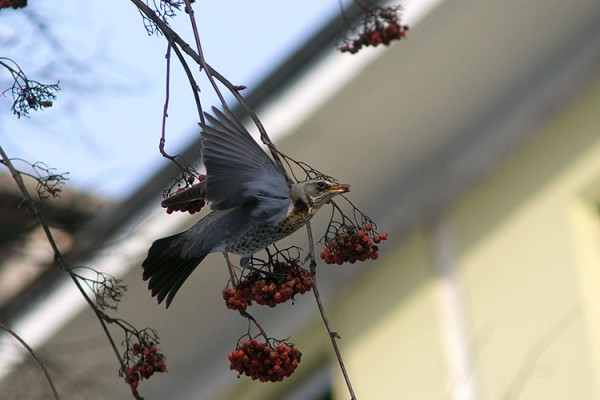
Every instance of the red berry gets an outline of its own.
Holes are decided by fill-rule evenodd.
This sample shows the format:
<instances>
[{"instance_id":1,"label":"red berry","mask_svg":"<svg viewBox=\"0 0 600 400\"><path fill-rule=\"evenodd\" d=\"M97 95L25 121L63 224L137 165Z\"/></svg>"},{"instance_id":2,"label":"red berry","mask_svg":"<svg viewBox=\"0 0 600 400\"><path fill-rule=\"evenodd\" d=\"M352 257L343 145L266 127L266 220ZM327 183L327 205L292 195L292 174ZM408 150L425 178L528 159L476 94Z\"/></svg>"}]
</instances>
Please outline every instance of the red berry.
<instances>
[{"instance_id":1,"label":"red berry","mask_svg":"<svg viewBox=\"0 0 600 400\"><path fill-rule=\"evenodd\" d=\"M248 305L253 301L260 305L265 305L272 307L291 299L297 294L303 294L311 289L313 284L313 278L310 272L301 267L294 261L288 263L282 262L277 262L273 264L271 274L263 277L259 272L254 272L238 282L235 288L229 288L227 287L223 289L223 297L228 308L239 310L245 310ZM329 256L325 254L325 259Z\"/></svg>"},{"instance_id":2,"label":"red berry","mask_svg":"<svg viewBox=\"0 0 600 400\"><path fill-rule=\"evenodd\" d=\"M364 261L368 259L375 259L379 256L375 254L378 249L376 245L387 238L387 233L379 234L375 232L371 223L365 223L362 227L348 226L342 226L336 235L328 241L323 251L321 256L327 264L336 264L341 265L346 262L350 263L354 263L358 261Z\"/></svg>"},{"instance_id":3,"label":"red berry","mask_svg":"<svg viewBox=\"0 0 600 400\"><path fill-rule=\"evenodd\" d=\"M129 351L132 357L131 361L137 360L134 365L130 366L125 373L125 382L129 384L132 390L136 390L140 380L143 379L148 379L155 372L166 372L167 370L165 363L164 356L158 352L157 346L153 344L147 345L143 345L139 343L135 343Z\"/></svg>"},{"instance_id":4,"label":"red berry","mask_svg":"<svg viewBox=\"0 0 600 400\"><path fill-rule=\"evenodd\" d=\"M269 344L263 343L259 343L254 338L251 342L245 341L238 345L238 349L229 354L228 358L230 362L230 369L235 370L240 374L244 374L262 382L270 381L275 382L279 381L292 374L300 361L301 357L301 353L294 348L282 342L273 350ZM243 354L242 358L239 354ZM286 365L286 358L288 361Z\"/></svg>"}]
</instances>

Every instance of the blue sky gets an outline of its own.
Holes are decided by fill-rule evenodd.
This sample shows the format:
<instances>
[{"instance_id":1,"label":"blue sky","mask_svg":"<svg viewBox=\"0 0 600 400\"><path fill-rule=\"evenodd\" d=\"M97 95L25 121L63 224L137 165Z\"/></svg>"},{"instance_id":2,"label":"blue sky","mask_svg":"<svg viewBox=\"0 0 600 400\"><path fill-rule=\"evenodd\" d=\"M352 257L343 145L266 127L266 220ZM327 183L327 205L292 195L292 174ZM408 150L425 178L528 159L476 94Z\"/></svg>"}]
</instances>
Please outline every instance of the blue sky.
<instances>
[{"instance_id":1,"label":"blue sky","mask_svg":"<svg viewBox=\"0 0 600 400\"><path fill-rule=\"evenodd\" d=\"M162 37L148 37L136 8L130 1L92 2L69 2L69 7L58 7L51 0L40 0L29 4L29 12L49 18L52 30L73 57L93 66L91 82L108 83L109 88L75 90L69 85L76 76L62 76L49 65L44 71L55 80L61 80L62 89L53 108L19 119L9 113L10 97L0 99L0 142L10 156L32 161L43 161L60 172L69 171L69 187L112 198L122 198L128 195L164 162L157 149L160 132L165 90L165 60L166 42ZM340 9L337 0L284 2L276 0L216 2L196 1L194 7L207 61L234 83L252 87L326 21ZM169 152L175 153L191 139L198 120L194 102L185 76L173 58L171 81L167 144ZM44 60L29 47L21 46L0 54L15 59L25 71L38 68ZM19 33L23 26L22 11L2 10L0 14L0 38ZM183 13L171 24L189 43L193 43L188 15ZM200 83L204 108L217 101L205 81ZM7 82L5 73L0 82L4 88Z\"/></svg>"}]
</instances>

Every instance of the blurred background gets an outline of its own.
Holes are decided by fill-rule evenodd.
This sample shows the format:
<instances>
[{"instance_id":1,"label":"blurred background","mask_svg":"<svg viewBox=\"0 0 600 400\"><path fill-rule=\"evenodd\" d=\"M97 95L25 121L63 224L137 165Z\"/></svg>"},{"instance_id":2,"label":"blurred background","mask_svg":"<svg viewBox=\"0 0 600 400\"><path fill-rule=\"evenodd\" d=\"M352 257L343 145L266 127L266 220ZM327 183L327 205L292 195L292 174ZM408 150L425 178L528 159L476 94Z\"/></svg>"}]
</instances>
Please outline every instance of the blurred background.
<instances>
[{"instance_id":1,"label":"blurred background","mask_svg":"<svg viewBox=\"0 0 600 400\"><path fill-rule=\"evenodd\" d=\"M246 96L281 151L353 186L349 198L390 234L376 261L340 266L318 265L319 288L359 399L600 399L600 24L600 2L593 0L508 1L406 1L403 21L411 26L407 39L385 48L366 49L353 56L335 50L341 27L338 3L265 1L195 4L207 61L235 84L248 86ZM229 278L221 255L210 255L184 285L168 311L151 299L139 267L152 240L187 229L198 216L167 215L159 204L177 172L157 151L165 92L165 40L147 35L137 10L130 2L84 3L62 8L52 2L38 1L21 11L0 10L0 56L14 58L31 77L50 84L60 80L62 88L54 107L19 119L10 114L11 97L0 97L0 142L9 155L69 172L70 181L60 199L41 204L71 265L84 265L119 276L129 288L115 315L140 326L157 328L170 371L142 382L138 390L147 399L267 399L318 400L350 398L311 293L273 309L253 305L251 311L271 336L293 341L304 354L298 370L282 383L258 383L230 371L227 356L247 329L247 321L225 307L221 293ZM11 178L0 174L0 321L21 335L44 359L63 399L126 399L132 397L95 316L64 274L52 268L52 250L29 214L19 209L21 198ZM40 369L13 338L0 334L0 399L43 399L51 397ZM185 74L173 66L166 149L199 162L198 118ZM186 14L171 23L191 43ZM206 82L200 82L204 107L217 103ZM327 211L316 217L313 228L320 238L328 219ZM287 241L308 248L302 230ZM8 78L0 74L3 89Z\"/></svg>"}]
</instances>

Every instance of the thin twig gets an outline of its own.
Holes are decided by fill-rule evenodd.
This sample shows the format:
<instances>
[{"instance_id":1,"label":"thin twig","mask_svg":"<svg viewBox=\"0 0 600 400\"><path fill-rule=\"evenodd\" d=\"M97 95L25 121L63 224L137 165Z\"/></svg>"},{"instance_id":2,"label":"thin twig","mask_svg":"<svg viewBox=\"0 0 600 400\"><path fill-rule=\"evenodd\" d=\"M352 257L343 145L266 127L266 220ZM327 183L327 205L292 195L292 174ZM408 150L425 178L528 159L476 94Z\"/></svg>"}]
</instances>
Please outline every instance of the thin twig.
<instances>
[{"instance_id":1,"label":"thin twig","mask_svg":"<svg viewBox=\"0 0 600 400\"><path fill-rule=\"evenodd\" d=\"M161 133L161 137L159 143L159 150L162 156L168 159L177 163L175 157L168 154L164 149L165 144L166 140L165 138L166 134L166 122L168 115L168 110L170 94L170 55L172 46L171 45L171 41L168 41L167 51L165 56L166 60L166 67L165 90L165 100L163 110L162 122Z\"/></svg>"},{"instance_id":2,"label":"thin twig","mask_svg":"<svg viewBox=\"0 0 600 400\"><path fill-rule=\"evenodd\" d=\"M166 62L165 94L165 100L163 110L161 132L161 137L159 143L159 151L163 157L175 163L182 173L186 170L186 167L179 162L178 159L181 156L173 156L169 154L165 151L166 137L166 123L168 116L168 112L170 96L170 58L171 51L174 47L172 41L169 40L165 56Z\"/></svg>"},{"instance_id":3,"label":"thin twig","mask_svg":"<svg viewBox=\"0 0 600 400\"><path fill-rule=\"evenodd\" d=\"M190 68L181 51L177 45L171 42L173 50L177 56L185 72L190 84L196 105L201 125L205 124L204 116L199 95L200 89L198 85L195 80Z\"/></svg>"},{"instance_id":4,"label":"thin twig","mask_svg":"<svg viewBox=\"0 0 600 400\"><path fill-rule=\"evenodd\" d=\"M286 171L273 143L270 139L264 127L255 112L253 111L244 98L239 92L240 87L233 84L217 71L213 68L202 58L171 28L160 18L156 14L154 11L141 0L131 0L134 5L149 19L156 24L158 28L168 40L172 41L178 45L182 51L189 55L193 60L205 70L208 75L214 77L224 86L229 90L251 118L258 129L261 137L261 141L268 147L274 160L284 174L289 178Z\"/></svg>"},{"instance_id":5,"label":"thin twig","mask_svg":"<svg viewBox=\"0 0 600 400\"><path fill-rule=\"evenodd\" d=\"M0 145L0 156L3 160L3 164L8 168L16 183L35 217L40 223L53 250L54 254L54 260L58 267L65 270L67 266L53 237L48 224L47 224L36 203L34 202L27 189L20 173L14 166L2 147Z\"/></svg>"},{"instance_id":6,"label":"thin twig","mask_svg":"<svg viewBox=\"0 0 600 400\"><path fill-rule=\"evenodd\" d=\"M244 310L239 310L239 312L243 317L247 318L255 324L255 325L259 330L261 334L265 339L266 344L267 343L269 342L269 338L266 333L266 332L254 317L246 311Z\"/></svg>"},{"instance_id":7,"label":"thin twig","mask_svg":"<svg viewBox=\"0 0 600 400\"><path fill-rule=\"evenodd\" d=\"M337 344L337 339L340 339L339 334L331 329L330 325L325 313L318 288L316 272L316 260L314 256L314 243L311 225L309 221L306 225L309 242L310 270L313 277L313 293L322 319L327 331L335 353L347 386L349 392L351 396L351 400L357 400L348 374L345 367L342 356Z\"/></svg>"},{"instance_id":8,"label":"thin twig","mask_svg":"<svg viewBox=\"0 0 600 400\"><path fill-rule=\"evenodd\" d=\"M99 316L105 315L102 311L97 308L84 289L81 285L76 276L70 269L67 263L64 259L60 250L51 232L48 224L30 195L21 176L12 163L2 147L0 145L0 156L3 158L4 164L8 168L11 173L27 203L44 231L49 242L54 252L54 263L60 268L66 271L75 283L79 290L101 321L104 319ZM114 343L110 336L109 340L113 346L121 365L123 365L122 360Z\"/></svg>"},{"instance_id":9,"label":"thin twig","mask_svg":"<svg viewBox=\"0 0 600 400\"><path fill-rule=\"evenodd\" d=\"M68 271L69 275L73 281L76 286L79 290L88 304L92 309L95 313L119 362L122 369L125 365L117 346L112 336L108 330L106 323L113 323L115 320L109 317L105 313L98 309L94 303L91 299L85 292L85 290L73 272Z\"/></svg>"},{"instance_id":10,"label":"thin twig","mask_svg":"<svg viewBox=\"0 0 600 400\"><path fill-rule=\"evenodd\" d=\"M237 281L235 273L235 267L231 261L229 256L228 253L224 252L223 251L223 255L225 259L227 264L231 282L234 287L237 285Z\"/></svg>"},{"instance_id":11,"label":"thin twig","mask_svg":"<svg viewBox=\"0 0 600 400\"><path fill-rule=\"evenodd\" d=\"M57 390L42 360L36 353L28 344L25 340L24 340L15 332L2 323L0 321L0 328L4 330L10 334L19 341L24 348L31 354L39 365L43 372L50 386L55 399L60 400Z\"/></svg>"},{"instance_id":12,"label":"thin twig","mask_svg":"<svg viewBox=\"0 0 600 400\"><path fill-rule=\"evenodd\" d=\"M311 274L312 274L314 278L316 275L316 262L314 246L314 240L311 223L309 220L306 224L307 233L309 246L309 253L307 257L311 258L310 259L310 266L309 264Z\"/></svg>"},{"instance_id":13,"label":"thin twig","mask_svg":"<svg viewBox=\"0 0 600 400\"><path fill-rule=\"evenodd\" d=\"M195 41L200 64L203 69L205 70L207 77L219 99L224 109L228 109L226 102L211 73L205 68L206 62L203 53L198 31L193 8L190 0L185 0L186 6L186 11L189 16Z\"/></svg>"}]
</instances>

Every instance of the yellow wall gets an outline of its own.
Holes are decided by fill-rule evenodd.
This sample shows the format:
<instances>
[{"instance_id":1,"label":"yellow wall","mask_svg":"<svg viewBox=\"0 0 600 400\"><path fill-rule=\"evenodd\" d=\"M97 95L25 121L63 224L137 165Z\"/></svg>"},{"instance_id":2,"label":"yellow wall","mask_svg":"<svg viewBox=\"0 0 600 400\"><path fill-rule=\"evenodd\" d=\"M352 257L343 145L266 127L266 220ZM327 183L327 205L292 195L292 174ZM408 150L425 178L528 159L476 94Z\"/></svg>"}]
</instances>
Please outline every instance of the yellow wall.
<instances>
[{"instance_id":1,"label":"yellow wall","mask_svg":"<svg viewBox=\"0 0 600 400\"><path fill-rule=\"evenodd\" d=\"M489 331L489 339L480 346L477 362L482 398L559 399L591 399L600 397L598 368L600 359L596 348L600 342L598 327L598 311L600 306L599 241L594 240L600 221L596 206L600 198L596 196L600 178L600 86L596 86L587 96L571 106L568 111L546 126L532 142L527 144L491 178L463 199L450 213L460 253L460 271L466 295L470 327L474 335L485 330Z\"/></svg>"},{"instance_id":2,"label":"yellow wall","mask_svg":"<svg viewBox=\"0 0 600 400\"><path fill-rule=\"evenodd\" d=\"M503 167L492 177L466 197L452 210L451 216L460 253L460 271L466 294L470 324L475 335L482 330L490 330L489 339L479 349L478 365L483 398L499 398L505 394L510 398L531 399L585 399L598 398L598 360L596 345L600 343L598 327L598 310L600 306L599 242L593 240L593 232L600 224L596 206L600 197L592 198L600 183L600 86L596 86L588 96L572 105L568 111L546 126L532 142L527 144Z\"/></svg>"},{"instance_id":3,"label":"yellow wall","mask_svg":"<svg viewBox=\"0 0 600 400\"><path fill-rule=\"evenodd\" d=\"M464 296L467 341L471 348L472 374L477 399L598 399L600 394L600 215L597 208L600 203L600 85L596 85L586 95L548 123L530 142L526 143L498 170L449 209L447 214L455 248L459 284ZM359 399L451 399L451 389L460 383L451 381L441 343L439 295L436 291L434 261L432 257L433 239L431 232L419 232L395 254L391 255L346 298L335 319L341 328L360 329L346 348L349 368ZM356 322L379 307L386 309L377 321L367 318L362 330ZM335 398L348 398L342 379L337 376ZM381 292L397 293L395 304L380 301Z\"/></svg>"},{"instance_id":4,"label":"yellow wall","mask_svg":"<svg viewBox=\"0 0 600 400\"><path fill-rule=\"evenodd\" d=\"M352 289L351 300L335 312L334 325L343 335L342 350L356 394L359 399L445 399L446 389L442 383L445 378L443 358L438 335L440 329L437 315L434 280L435 274L432 265L430 242L425 234L418 232L402 248L390 255L382 263L373 266L366 283ZM348 399L348 392L343 381L337 378L335 398Z\"/></svg>"}]
</instances>

